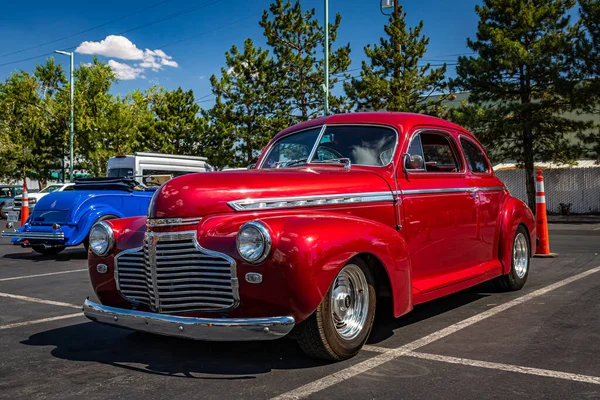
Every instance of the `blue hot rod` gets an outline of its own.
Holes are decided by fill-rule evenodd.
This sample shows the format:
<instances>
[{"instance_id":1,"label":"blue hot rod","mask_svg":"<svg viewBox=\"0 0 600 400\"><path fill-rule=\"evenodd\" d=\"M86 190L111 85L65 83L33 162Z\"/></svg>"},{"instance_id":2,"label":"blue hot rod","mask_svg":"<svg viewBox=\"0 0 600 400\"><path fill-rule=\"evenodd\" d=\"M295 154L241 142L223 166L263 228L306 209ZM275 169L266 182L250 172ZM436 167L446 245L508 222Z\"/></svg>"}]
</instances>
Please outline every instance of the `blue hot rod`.
<instances>
[{"instance_id":1,"label":"blue hot rod","mask_svg":"<svg viewBox=\"0 0 600 400\"><path fill-rule=\"evenodd\" d=\"M145 215L152 196L157 188L147 188L130 179L124 178L91 178L76 181L69 191L51 193L39 200L36 205L25 225L16 230L2 232L2 237L10 237L13 244L31 248L35 251L42 254L57 254L69 246L76 246L83 243L87 250L89 240L88 235L93 224L98 221L117 218Z\"/></svg>"}]
</instances>

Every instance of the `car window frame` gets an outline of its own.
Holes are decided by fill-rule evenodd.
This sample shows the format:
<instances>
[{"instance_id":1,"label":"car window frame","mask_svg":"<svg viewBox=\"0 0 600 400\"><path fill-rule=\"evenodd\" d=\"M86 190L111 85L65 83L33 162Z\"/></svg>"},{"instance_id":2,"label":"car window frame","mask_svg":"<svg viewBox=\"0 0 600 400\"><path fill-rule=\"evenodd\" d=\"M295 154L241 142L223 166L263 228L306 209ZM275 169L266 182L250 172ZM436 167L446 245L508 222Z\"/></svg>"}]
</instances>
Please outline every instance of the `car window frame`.
<instances>
[{"instance_id":1,"label":"car window frame","mask_svg":"<svg viewBox=\"0 0 600 400\"><path fill-rule=\"evenodd\" d=\"M459 144L466 164L468 169L471 174L476 175L482 176L483 175L488 176L492 175L493 169L488 155L484 148L478 143L474 140L468 136L464 134L460 134L458 138ZM487 165L487 172L476 172L472 171L466 157L466 153L462 144L462 139L464 139L473 145L478 149L479 149L485 160Z\"/></svg>"},{"instance_id":2,"label":"car window frame","mask_svg":"<svg viewBox=\"0 0 600 400\"><path fill-rule=\"evenodd\" d=\"M396 140L393 148L393 152L389 162L385 165L378 166L363 164L351 164L351 165L375 168L386 168L395 163L395 157L399 149L400 137L399 131L395 127L391 125L371 123L344 123L342 124L329 124L317 125L288 133L282 136L272 143L264 151L262 156L261 154L260 162L256 169L268 169L263 167L264 162L266 161L267 157L273 146L281 140L291 135L300 133L309 130L315 129L319 127L321 128L318 136L307 160L306 164L313 160L323 135L325 133L327 126L332 127L341 127L345 126L358 127L365 127L363 126L386 128L392 130L396 136ZM315 165L325 165L327 163L319 162L311 164Z\"/></svg>"},{"instance_id":3,"label":"car window frame","mask_svg":"<svg viewBox=\"0 0 600 400\"><path fill-rule=\"evenodd\" d=\"M403 170L409 174L414 173L418 175L430 175L439 174L457 176L466 175L467 168L462 147L457 143L455 138L451 131L438 128L418 128L410 136L407 146L405 147L405 151L402 155L406 154L416 136L422 133L431 133L441 135L447 138L449 141L451 149L455 158L460 164L460 170L455 172L447 171L437 171L433 172L427 171L422 142L421 138L421 151L423 155L424 164L424 168L420 169L407 169L402 158L399 164L400 164Z\"/></svg>"}]
</instances>

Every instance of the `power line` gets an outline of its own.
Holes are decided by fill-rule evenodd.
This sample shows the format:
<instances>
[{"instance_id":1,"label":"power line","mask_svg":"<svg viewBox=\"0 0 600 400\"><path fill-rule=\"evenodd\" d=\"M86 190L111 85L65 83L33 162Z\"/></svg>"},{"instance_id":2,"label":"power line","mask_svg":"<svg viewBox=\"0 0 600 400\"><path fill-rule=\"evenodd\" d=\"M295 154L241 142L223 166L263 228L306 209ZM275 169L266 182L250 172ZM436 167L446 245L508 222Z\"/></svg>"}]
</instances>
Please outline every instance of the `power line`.
<instances>
[{"instance_id":1,"label":"power line","mask_svg":"<svg viewBox=\"0 0 600 400\"><path fill-rule=\"evenodd\" d=\"M225 0L214 0L209 2L198 5L169 15L163 18L122 31L117 33L116 35L119 35L150 26L169 20L196 10L216 3L224 1ZM53 54L53 52L50 52L10 62L0 64L0 67L14 64L39 58L48 56ZM78 47L77 45L72 47L63 48L63 50L72 50Z\"/></svg>"},{"instance_id":2,"label":"power line","mask_svg":"<svg viewBox=\"0 0 600 400\"><path fill-rule=\"evenodd\" d=\"M46 45L51 44L85 33L92 31L119 21L123 20L139 13L156 7L163 4L173 1L174 0L165 0L160 2L138 10L134 12L90 28L74 33L43 43L18 50L0 55L0 59L1 58L12 55L17 54L30 50L45 46Z\"/></svg>"},{"instance_id":3,"label":"power line","mask_svg":"<svg viewBox=\"0 0 600 400\"><path fill-rule=\"evenodd\" d=\"M189 40L206 34L238 23L249 19L261 14L263 13L257 13L237 20L220 26L206 31L201 32L173 42L158 47L156 48L161 49Z\"/></svg>"}]
</instances>

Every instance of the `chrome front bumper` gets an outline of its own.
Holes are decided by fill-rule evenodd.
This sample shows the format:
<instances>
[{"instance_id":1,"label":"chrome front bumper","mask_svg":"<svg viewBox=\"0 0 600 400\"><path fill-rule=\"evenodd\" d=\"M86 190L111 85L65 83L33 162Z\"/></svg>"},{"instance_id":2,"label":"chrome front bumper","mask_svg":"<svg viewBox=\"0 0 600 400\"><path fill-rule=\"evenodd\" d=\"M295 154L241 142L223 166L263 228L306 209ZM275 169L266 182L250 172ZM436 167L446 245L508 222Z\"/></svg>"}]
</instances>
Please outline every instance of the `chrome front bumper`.
<instances>
[{"instance_id":1,"label":"chrome front bumper","mask_svg":"<svg viewBox=\"0 0 600 400\"><path fill-rule=\"evenodd\" d=\"M64 232L58 232L57 233L51 232L29 232L7 231L2 231L0 237L15 238L26 240L40 239L41 240L64 240Z\"/></svg>"},{"instance_id":2,"label":"chrome front bumper","mask_svg":"<svg viewBox=\"0 0 600 400\"><path fill-rule=\"evenodd\" d=\"M84 315L91 320L99 323L162 335L209 341L247 341L272 340L280 338L288 334L295 325L294 317L244 318L203 318L185 317L124 309L106 306L92 302L86 299L83 306Z\"/></svg>"}]
</instances>

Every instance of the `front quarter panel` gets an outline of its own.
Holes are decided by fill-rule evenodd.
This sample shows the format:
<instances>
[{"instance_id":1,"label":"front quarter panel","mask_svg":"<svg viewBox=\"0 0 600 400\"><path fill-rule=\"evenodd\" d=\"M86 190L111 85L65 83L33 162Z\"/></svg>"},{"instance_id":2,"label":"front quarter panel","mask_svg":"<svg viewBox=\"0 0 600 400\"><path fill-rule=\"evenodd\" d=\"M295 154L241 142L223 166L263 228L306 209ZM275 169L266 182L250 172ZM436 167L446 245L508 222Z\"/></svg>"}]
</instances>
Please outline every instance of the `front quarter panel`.
<instances>
[{"instance_id":1,"label":"front quarter panel","mask_svg":"<svg viewBox=\"0 0 600 400\"><path fill-rule=\"evenodd\" d=\"M302 321L314 312L323 299L339 270L353 257L362 253L372 254L380 260L388 275L394 299L394 315L401 315L410 310L412 305L409 265L404 239L393 228L374 221L350 216L313 212L306 212L301 214L289 213L260 215L248 213L208 218L200 227L198 240L201 246L228 254L236 260L241 302L240 309L255 316L266 310L273 312L291 312L298 321ZM237 253L235 239L240 227L251 219L264 224L271 233L273 243L270 256L262 264L252 265L242 260ZM263 274L263 282L259 284L246 283L245 276L249 271Z\"/></svg>"}]
</instances>

